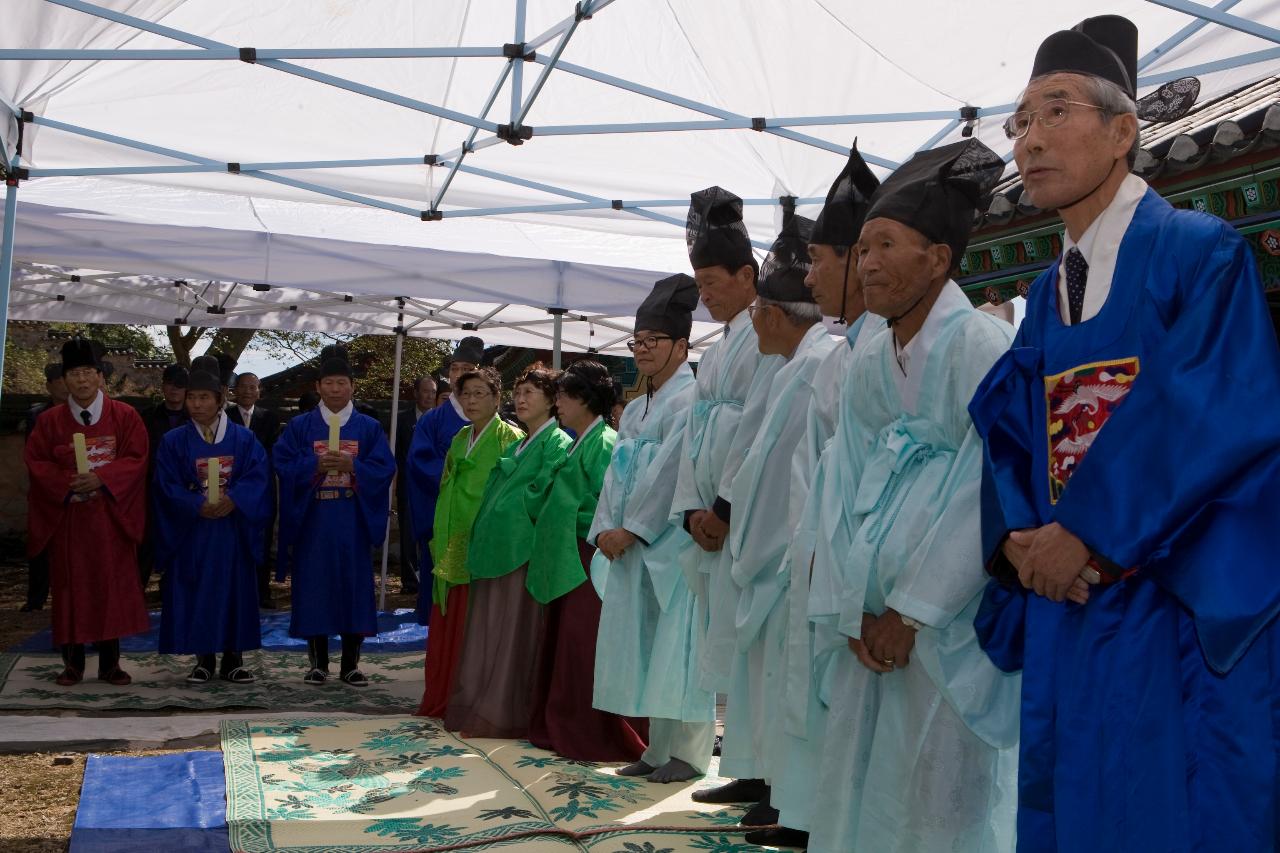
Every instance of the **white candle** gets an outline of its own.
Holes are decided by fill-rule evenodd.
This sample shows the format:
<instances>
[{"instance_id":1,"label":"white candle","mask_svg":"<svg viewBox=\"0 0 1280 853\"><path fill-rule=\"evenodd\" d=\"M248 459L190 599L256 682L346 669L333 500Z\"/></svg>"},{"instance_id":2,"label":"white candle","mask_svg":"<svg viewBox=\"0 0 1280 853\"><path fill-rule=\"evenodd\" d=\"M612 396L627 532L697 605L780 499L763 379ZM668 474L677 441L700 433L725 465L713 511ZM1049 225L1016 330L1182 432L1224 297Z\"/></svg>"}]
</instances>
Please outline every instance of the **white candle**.
<instances>
[{"instance_id":1,"label":"white candle","mask_svg":"<svg viewBox=\"0 0 1280 853\"><path fill-rule=\"evenodd\" d=\"M81 432L77 432L73 434L73 443L77 473L82 475L90 472L85 435Z\"/></svg>"},{"instance_id":2,"label":"white candle","mask_svg":"<svg viewBox=\"0 0 1280 853\"><path fill-rule=\"evenodd\" d=\"M207 470L208 478L207 482L208 492L208 504L215 504L219 502L220 498L220 459L217 457L210 457L207 461Z\"/></svg>"}]
</instances>

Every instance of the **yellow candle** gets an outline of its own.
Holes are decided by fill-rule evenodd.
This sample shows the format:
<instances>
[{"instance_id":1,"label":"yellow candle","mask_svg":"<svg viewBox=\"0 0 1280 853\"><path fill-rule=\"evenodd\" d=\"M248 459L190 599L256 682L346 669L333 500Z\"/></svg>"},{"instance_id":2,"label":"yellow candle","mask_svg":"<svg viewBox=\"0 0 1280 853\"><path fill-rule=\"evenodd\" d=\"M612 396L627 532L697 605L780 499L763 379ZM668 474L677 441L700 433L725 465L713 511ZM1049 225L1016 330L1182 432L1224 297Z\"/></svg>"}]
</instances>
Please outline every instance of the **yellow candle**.
<instances>
[{"instance_id":1,"label":"yellow candle","mask_svg":"<svg viewBox=\"0 0 1280 853\"><path fill-rule=\"evenodd\" d=\"M86 474L90 472L85 435L81 432L77 432L73 434L73 444L76 463L77 474Z\"/></svg>"},{"instance_id":2,"label":"yellow candle","mask_svg":"<svg viewBox=\"0 0 1280 853\"><path fill-rule=\"evenodd\" d=\"M219 502L220 498L220 459L217 457L210 457L207 461L208 483L208 503L215 504Z\"/></svg>"},{"instance_id":3,"label":"yellow candle","mask_svg":"<svg viewBox=\"0 0 1280 853\"><path fill-rule=\"evenodd\" d=\"M329 433L328 448L329 452L338 452L340 448L340 424L338 416L334 415L329 419Z\"/></svg>"}]
</instances>

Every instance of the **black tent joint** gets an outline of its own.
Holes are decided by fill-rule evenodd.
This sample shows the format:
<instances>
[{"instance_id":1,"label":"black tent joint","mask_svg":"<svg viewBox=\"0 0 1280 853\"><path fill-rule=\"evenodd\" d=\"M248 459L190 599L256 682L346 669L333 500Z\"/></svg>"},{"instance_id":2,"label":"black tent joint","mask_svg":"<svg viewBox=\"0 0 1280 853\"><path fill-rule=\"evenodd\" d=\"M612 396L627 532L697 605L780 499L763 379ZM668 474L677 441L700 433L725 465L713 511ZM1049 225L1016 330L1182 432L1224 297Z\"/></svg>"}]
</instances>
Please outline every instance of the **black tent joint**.
<instances>
[{"instance_id":1,"label":"black tent joint","mask_svg":"<svg viewBox=\"0 0 1280 853\"><path fill-rule=\"evenodd\" d=\"M611 206L613 210L619 210L619 211L624 209L624 205L623 201L619 199L611 200Z\"/></svg>"},{"instance_id":2,"label":"black tent joint","mask_svg":"<svg viewBox=\"0 0 1280 853\"><path fill-rule=\"evenodd\" d=\"M546 307L545 309L548 314L554 316L562 316L568 314L568 309L561 307Z\"/></svg>"},{"instance_id":3,"label":"black tent joint","mask_svg":"<svg viewBox=\"0 0 1280 853\"><path fill-rule=\"evenodd\" d=\"M429 154L424 156L423 159L424 164L430 166L437 166L439 157L437 154Z\"/></svg>"},{"instance_id":4,"label":"black tent joint","mask_svg":"<svg viewBox=\"0 0 1280 853\"><path fill-rule=\"evenodd\" d=\"M512 123L497 126L496 134L497 138L506 142L512 145L521 145L524 141L532 138L534 134L534 128L530 126L524 125L517 127Z\"/></svg>"},{"instance_id":5,"label":"black tent joint","mask_svg":"<svg viewBox=\"0 0 1280 853\"><path fill-rule=\"evenodd\" d=\"M239 59L244 62L251 64L256 64L257 60L257 53L256 48L250 47L241 47L239 50Z\"/></svg>"},{"instance_id":6,"label":"black tent joint","mask_svg":"<svg viewBox=\"0 0 1280 853\"><path fill-rule=\"evenodd\" d=\"M526 62L533 62L536 58L536 51L528 50L526 43L507 43L503 45L503 55L510 60L521 59Z\"/></svg>"},{"instance_id":7,"label":"black tent joint","mask_svg":"<svg viewBox=\"0 0 1280 853\"><path fill-rule=\"evenodd\" d=\"M576 22L579 22L583 20L589 20L593 17L592 14L584 9L584 3L580 0L575 4L574 17Z\"/></svg>"},{"instance_id":8,"label":"black tent joint","mask_svg":"<svg viewBox=\"0 0 1280 853\"><path fill-rule=\"evenodd\" d=\"M232 174L240 174L241 170L241 166L239 162L229 162L226 167L228 172Z\"/></svg>"},{"instance_id":9,"label":"black tent joint","mask_svg":"<svg viewBox=\"0 0 1280 853\"><path fill-rule=\"evenodd\" d=\"M751 120L751 129L758 132L762 132L766 129L767 121L765 117L753 117Z\"/></svg>"},{"instance_id":10,"label":"black tent joint","mask_svg":"<svg viewBox=\"0 0 1280 853\"><path fill-rule=\"evenodd\" d=\"M439 221L443 219L443 213L438 210L427 210L421 212L420 216L422 221Z\"/></svg>"},{"instance_id":11,"label":"black tent joint","mask_svg":"<svg viewBox=\"0 0 1280 853\"><path fill-rule=\"evenodd\" d=\"M465 322L460 326L461 330L468 331L478 331L478 325L473 322Z\"/></svg>"},{"instance_id":12,"label":"black tent joint","mask_svg":"<svg viewBox=\"0 0 1280 853\"><path fill-rule=\"evenodd\" d=\"M226 315L226 307L215 305L211 305L206 308L206 313L213 315Z\"/></svg>"},{"instance_id":13,"label":"black tent joint","mask_svg":"<svg viewBox=\"0 0 1280 853\"><path fill-rule=\"evenodd\" d=\"M979 117L978 112L978 108L973 106L966 106L959 108L960 120L965 123L962 133L963 137L967 138L972 136L974 126Z\"/></svg>"}]
</instances>

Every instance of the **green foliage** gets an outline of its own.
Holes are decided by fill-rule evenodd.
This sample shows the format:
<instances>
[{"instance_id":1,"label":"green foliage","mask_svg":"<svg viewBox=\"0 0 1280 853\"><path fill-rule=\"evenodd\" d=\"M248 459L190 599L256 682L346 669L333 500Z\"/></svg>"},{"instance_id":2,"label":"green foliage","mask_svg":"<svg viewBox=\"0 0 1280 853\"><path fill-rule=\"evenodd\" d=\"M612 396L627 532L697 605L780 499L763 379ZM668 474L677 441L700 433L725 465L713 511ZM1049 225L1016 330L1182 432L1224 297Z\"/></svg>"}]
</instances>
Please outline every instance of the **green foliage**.
<instances>
[{"instance_id":1,"label":"green foliage","mask_svg":"<svg viewBox=\"0 0 1280 853\"><path fill-rule=\"evenodd\" d=\"M44 368L46 361L46 354L41 350L20 347L11 336L6 336L4 351L3 394L45 394Z\"/></svg>"},{"instance_id":2,"label":"green foliage","mask_svg":"<svg viewBox=\"0 0 1280 853\"><path fill-rule=\"evenodd\" d=\"M380 336L364 335L351 340L347 345L353 362L359 362L362 356L368 354L374 357L368 361L366 375L356 381L356 397L364 399L391 399L394 368L395 336ZM444 361L452 352L452 345L447 341L406 337L403 348L401 375L401 400L406 399L412 390L412 384L415 378L439 371Z\"/></svg>"},{"instance_id":3,"label":"green foliage","mask_svg":"<svg viewBox=\"0 0 1280 853\"><path fill-rule=\"evenodd\" d=\"M152 327L140 325L50 323L51 330L73 333L79 333L108 347L125 348L141 359L164 358L172 358L172 350L157 343L149 331Z\"/></svg>"}]
</instances>

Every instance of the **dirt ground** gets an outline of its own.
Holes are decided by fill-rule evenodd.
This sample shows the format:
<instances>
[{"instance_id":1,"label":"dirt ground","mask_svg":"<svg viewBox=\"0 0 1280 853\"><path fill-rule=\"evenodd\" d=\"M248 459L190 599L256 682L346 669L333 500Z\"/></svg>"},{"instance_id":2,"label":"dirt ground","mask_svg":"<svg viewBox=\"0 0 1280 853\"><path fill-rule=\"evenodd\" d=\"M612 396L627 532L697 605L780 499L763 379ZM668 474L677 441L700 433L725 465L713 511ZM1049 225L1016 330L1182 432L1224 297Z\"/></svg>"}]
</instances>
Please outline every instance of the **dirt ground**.
<instances>
[{"instance_id":1,"label":"dirt ground","mask_svg":"<svg viewBox=\"0 0 1280 853\"><path fill-rule=\"evenodd\" d=\"M0 756L0 840L1 853L53 853L67 849L78 803L86 758L82 753L31 753ZM6 650L31 635L49 626L49 605L42 612L22 613L18 610L26 600L27 566L6 547L0 565L0 650ZM416 606L415 596L400 594L398 577L393 566L388 582L387 610ZM281 608L289 607L289 584L272 584L274 602ZM153 579L146 593L149 609L161 607L158 583ZM104 754L151 755L181 750L110 751ZM5 714L13 712L0 712L0 727Z\"/></svg>"}]
</instances>

